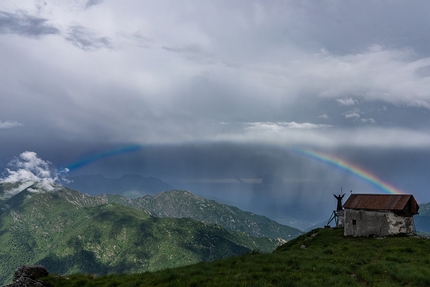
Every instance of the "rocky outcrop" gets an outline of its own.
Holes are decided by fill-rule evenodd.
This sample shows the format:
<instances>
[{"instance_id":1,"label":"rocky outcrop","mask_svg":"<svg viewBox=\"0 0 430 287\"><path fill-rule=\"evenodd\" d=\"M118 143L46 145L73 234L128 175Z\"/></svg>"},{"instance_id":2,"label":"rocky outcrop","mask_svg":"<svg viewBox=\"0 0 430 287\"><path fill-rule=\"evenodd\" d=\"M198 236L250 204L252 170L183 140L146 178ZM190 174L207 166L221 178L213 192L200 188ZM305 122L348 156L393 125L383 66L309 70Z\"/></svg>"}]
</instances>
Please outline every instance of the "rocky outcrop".
<instances>
[{"instance_id":1,"label":"rocky outcrop","mask_svg":"<svg viewBox=\"0 0 430 287\"><path fill-rule=\"evenodd\" d=\"M36 279L49 275L49 273L45 267L41 265L32 266L28 265L24 265L15 270L14 274L13 283L3 287L48 287L45 283Z\"/></svg>"}]
</instances>

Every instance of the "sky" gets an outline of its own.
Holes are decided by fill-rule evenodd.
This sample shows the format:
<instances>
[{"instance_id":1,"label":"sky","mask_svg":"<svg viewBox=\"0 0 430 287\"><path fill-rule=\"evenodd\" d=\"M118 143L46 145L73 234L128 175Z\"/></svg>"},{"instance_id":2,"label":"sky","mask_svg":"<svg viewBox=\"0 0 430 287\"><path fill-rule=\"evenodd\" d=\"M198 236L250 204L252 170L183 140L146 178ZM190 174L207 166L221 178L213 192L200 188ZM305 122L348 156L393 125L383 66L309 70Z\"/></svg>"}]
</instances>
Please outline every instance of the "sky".
<instances>
[{"instance_id":1,"label":"sky","mask_svg":"<svg viewBox=\"0 0 430 287\"><path fill-rule=\"evenodd\" d=\"M11 168L21 156L30 155L59 169L69 168L68 177L83 174L101 174L110 178L132 173L157 177L175 186L272 217L288 215L316 221L329 216L336 203L332 194L352 191L358 193L385 192L357 174L297 152L303 150L329 155L357 166L405 193L413 194L419 202L429 202L430 122L430 39L428 35L430 5L428 1L309 1L177 1L111 0L43 1L4 0L0 2L0 164L4 179L11 176Z\"/></svg>"}]
</instances>

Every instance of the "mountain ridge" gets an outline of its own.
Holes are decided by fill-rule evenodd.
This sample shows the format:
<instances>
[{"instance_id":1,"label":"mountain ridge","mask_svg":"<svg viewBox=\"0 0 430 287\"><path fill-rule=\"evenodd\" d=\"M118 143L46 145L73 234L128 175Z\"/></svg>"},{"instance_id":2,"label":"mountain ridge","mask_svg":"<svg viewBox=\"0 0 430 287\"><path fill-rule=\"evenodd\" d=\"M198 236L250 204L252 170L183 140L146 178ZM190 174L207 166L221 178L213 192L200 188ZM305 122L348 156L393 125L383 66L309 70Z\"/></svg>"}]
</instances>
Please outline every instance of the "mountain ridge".
<instances>
[{"instance_id":1,"label":"mountain ridge","mask_svg":"<svg viewBox=\"0 0 430 287\"><path fill-rule=\"evenodd\" d=\"M255 237L262 237L281 238L285 240L289 240L302 234L301 230L280 224L264 216L258 215L251 212L243 211L236 207L220 203L216 201L197 196L188 191L182 190L171 190L162 192L152 196L148 195L139 198L131 199L118 195L98 195L110 202L114 202L135 208L141 210L149 211L151 215L159 217L190 218L208 223L213 223L218 224L229 230L244 232Z\"/></svg>"},{"instance_id":2,"label":"mountain ridge","mask_svg":"<svg viewBox=\"0 0 430 287\"><path fill-rule=\"evenodd\" d=\"M149 194L155 194L162 191L174 189L172 186L157 178L153 177L145 177L135 174L125 174L118 178L108 178L98 174L96 175L83 175L71 177L69 183L65 183L64 185L69 188L93 195L104 193L109 194L121 194L127 197L134 198L140 197Z\"/></svg>"},{"instance_id":3,"label":"mountain ridge","mask_svg":"<svg viewBox=\"0 0 430 287\"><path fill-rule=\"evenodd\" d=\"M273 250L281 242L267 238L255 238L243 233L229 231L218 225L205 223L186 218L156 218L146 212L107 201L100 197L95 197L64 187L59 187L54 192L32 187L23 190L7 200L0 203L2 208L0 216L0 284L10 281L13 269L25 264L43 264L51 271L61 273L83 272L96 274L141 272L179 266L241 254L255 249L267 252Z\"/></svg>"}]
</instances>

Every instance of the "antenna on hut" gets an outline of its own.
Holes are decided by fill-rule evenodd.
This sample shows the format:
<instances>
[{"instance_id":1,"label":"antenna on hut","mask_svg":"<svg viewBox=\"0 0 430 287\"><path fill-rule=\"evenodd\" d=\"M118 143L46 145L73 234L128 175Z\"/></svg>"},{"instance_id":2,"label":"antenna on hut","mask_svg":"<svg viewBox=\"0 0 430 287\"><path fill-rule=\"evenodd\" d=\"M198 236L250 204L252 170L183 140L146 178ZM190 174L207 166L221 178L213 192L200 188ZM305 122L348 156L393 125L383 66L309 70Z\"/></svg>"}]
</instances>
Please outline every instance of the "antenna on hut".
<instances>
[{"instance_id":1,"label":"antenna on hut","mask_svg":"<svg viewBox=\"0 0 430 287\"><path fill-rule=\"evenodd\" d=\"M337 200L337 206L336 210L333 211L331 216L328 221L327 225L323 226L326 228L330 228L330 223L334 220L336 224L336 227L339 227L339 223L338 220L340 216L343 216L342 201L342 200L345 195L342 190L342 186L341 188L341 192L339 195L333 194L334 196Z\"/></svg>"}]
</instances>

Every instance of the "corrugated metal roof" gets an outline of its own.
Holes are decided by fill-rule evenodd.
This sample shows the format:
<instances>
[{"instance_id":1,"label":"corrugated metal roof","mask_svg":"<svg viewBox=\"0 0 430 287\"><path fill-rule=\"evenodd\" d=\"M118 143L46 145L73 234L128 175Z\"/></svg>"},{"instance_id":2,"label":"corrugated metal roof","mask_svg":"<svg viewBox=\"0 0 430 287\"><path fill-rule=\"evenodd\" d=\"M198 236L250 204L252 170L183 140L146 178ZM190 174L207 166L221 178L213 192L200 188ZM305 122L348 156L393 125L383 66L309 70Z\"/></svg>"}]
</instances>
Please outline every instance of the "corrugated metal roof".
<instances>
[{"instance_id":1,"label":"corrugated metal roof","mask_svg":"<svg viewBox=\"0 0 430 287\"><path fill-rule=\"evenodd\" d=\"M410 208L412 213L416 214L418 210L418 206L415 200L412 195L400 195L378 194L352 194L348 199L343 206L346 209L354 209L377 210L382 210L401 211L406 208ZM413 206L408 207L410 200Z\"/></svg>"}]
</instances>

